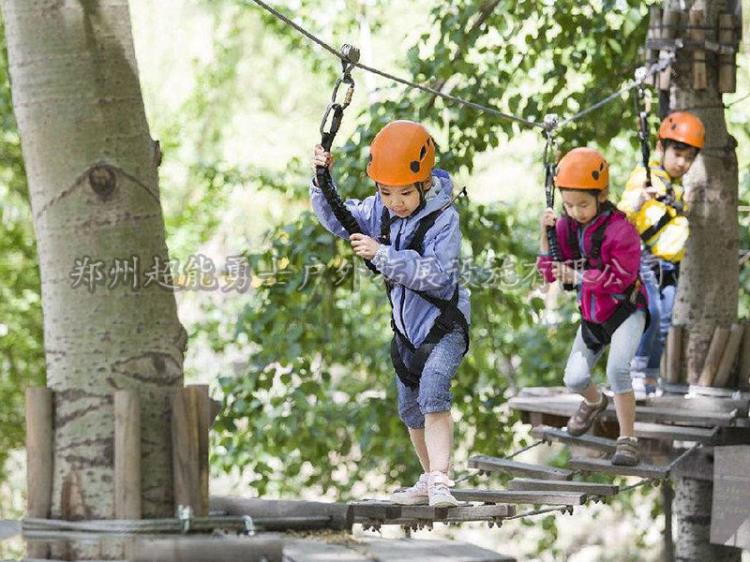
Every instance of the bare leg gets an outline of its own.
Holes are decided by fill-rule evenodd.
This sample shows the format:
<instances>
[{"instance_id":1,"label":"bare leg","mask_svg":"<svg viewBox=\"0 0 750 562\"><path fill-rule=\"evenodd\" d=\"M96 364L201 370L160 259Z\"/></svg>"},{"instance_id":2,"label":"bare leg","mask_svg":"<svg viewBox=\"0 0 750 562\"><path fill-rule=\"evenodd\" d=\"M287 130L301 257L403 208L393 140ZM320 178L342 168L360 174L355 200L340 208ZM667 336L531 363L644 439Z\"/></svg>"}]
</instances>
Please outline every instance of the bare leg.
<instances>
[{"instance_id":1,"label":"bare leg","mask_svg":"<svg viewBox=\"0 0 750 562\"><path fill-rule=\"evenodd\" d=\"M425 441L425 429L416 429L410 428L408 429L412 444L413 444L423 470L426 473L430 472L430 464L428 450Z\"/></svg>"},{"instance_id":2,"label":"bare leg","mask_svg":"<svg viewBox=\"0 0 750 562\"><path fill-rule=\"evenodd\" d=\"M590 403L598 403L601 399L601 394L599 390L596 385L592 383L585 390L579 393Z\"/></svg>"},{"instance_id":3,"label":"bare leg","mask_svg":"<svg viewBox=\"0 0 750 562\"><path fill-rule=\"evenodd\" d=\"M633 390L625 393L614 394L615 407L620 430L620 437L634 437L635 399Z\"/></svg>"},{"instance_id":4,"label":"bare leg","mask_svg":"<svg viewBox=\"0 0 750 562\"><path fill-rule=\"evenodd\" d=\"M425 414L425 431L424 436L429 459L429 467L431 471L439 471L447 474L450 468L451 460L451 452L453 433L453 422L450 411Z\"/></svg>"}]
</instances>

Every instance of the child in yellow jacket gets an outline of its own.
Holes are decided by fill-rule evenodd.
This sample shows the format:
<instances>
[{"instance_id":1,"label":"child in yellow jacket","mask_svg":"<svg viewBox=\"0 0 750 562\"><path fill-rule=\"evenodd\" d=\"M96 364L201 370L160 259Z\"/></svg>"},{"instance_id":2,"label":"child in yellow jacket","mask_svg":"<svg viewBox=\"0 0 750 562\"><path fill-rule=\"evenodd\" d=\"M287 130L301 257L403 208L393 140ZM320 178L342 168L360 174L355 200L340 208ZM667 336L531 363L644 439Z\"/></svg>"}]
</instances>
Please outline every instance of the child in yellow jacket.
<instances>
[{"instance_id":1,"label":"child in yellow jacket","mask_svg":"<svg viewBox=\"0 0 750 562\"><path fill-rule=\"evenodd\" d=\"M642 377L646 394L655 393L658 380L660 361L670 324L679 271L679 264L683 257L690 227L685 215L686 205L681 179L689 170L705 143L705 130L700 118L688 112L674 112L667 116L660 125L655 157L649 163L649 170L640 165L631 174L618 207L637 228L643 244L640 275L649 293L650 324L643 336L632 365L634 379Z\"/></svg>"}]
</instances>

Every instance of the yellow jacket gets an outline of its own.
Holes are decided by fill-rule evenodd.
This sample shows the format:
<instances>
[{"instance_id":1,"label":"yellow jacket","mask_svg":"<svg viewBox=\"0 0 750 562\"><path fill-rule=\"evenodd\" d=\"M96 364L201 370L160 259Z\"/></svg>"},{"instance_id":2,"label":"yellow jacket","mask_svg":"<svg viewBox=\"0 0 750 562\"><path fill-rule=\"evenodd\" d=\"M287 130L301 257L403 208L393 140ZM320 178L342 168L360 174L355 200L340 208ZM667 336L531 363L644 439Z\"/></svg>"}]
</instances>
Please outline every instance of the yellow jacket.
<instances>
[{"instance_id":1,"label":"yellow jacket","mask_svg":"<svg viewBox=\"0 0 750 562\"><path fill-rule=\"evenodd\" d=\"M649 199L644 202L641 195L646 179L646 172L644 166L638 166L631 173L617 208L624 212L639 232L647 250L658 258L677 263L683 258L689 231L688 219L673 206L664 201ZM673 180L657 160L652 160L649 164L652 186L656 189L659 196L666 196L671 188L675 202L685 208L684 190L679 180Z\"/></svg>"}]
</instances>

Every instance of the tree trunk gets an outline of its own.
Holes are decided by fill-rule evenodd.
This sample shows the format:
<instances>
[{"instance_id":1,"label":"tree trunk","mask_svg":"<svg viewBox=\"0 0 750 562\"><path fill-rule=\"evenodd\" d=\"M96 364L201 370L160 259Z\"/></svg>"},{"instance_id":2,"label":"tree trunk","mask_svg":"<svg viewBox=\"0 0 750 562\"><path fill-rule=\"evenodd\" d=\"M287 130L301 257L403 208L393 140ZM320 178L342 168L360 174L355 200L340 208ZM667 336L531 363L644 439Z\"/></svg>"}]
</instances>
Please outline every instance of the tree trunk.
<instances>
[{"instance_id":1,"label":"tree trunk","mask_svg":"<svg viewBox=\"0 0 750 562\"><path fill-rule=\"evenodd\" d=\"M2 0L15 113L21 136L39 252L48 386L55 392L55 446L51 518L113 518L113 449L114 437L113 392L118 389L137 389L142 407L142 504L144 517L173 516L173 502L168 400L175 388L182 386L186 334L177 317L175 297L164 273L157 278L148 278L154 263L169 263L158 186L158 145L150 138L137 73L127 0Z\"/></svg>"},{"instance_id":2,"label":"tree trunk","mask_svg":"<svg viewBox=\"0 0 750 562\"><path fill-rule=\"evenodd\" d=\"M685 258L681 265L680 279L673 317L673 324L688 326L689 336L685 350L688 373L700 372L714 329L717 325L727 327L736 321L739 289L737 205L738 197L738 165L735 151L736 141L727 131L721 94L718 90L718 62L715 53L706 51L707 89L697 91L693 89L692 50L679 50L677 71L673 73L670 100L672 110L689 110L701 118L706 128L706 146L684 179L689 209L688 214L691 231ZM741 550L711 545L709 539L712 483L681 477L677 481L675 510L678 532L676 547L676 559L681 561L740 560ZM707 40L716 41L717 14L726 7L724 0L706 0L704 4ZM688 2L688 8L695 3Z\"/></svg>"}]
</instances>

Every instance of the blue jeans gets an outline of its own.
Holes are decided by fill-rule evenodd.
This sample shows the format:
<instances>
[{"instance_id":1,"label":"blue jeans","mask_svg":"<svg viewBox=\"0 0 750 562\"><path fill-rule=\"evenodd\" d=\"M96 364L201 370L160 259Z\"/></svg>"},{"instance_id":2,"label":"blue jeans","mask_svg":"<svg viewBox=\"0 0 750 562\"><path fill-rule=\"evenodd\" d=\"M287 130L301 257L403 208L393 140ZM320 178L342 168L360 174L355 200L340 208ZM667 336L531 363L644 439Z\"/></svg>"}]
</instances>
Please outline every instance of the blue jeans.
<instances>
[{"instance_id":1,"label":"blue jeans","mask_svg":"<svg viewBox=\"0 0 750 562\"><path fill-rule=\"evenodd\" d=\"M616 394L626 393L632 390L632 383L630 373L630 365L635 353L645 325L646 316L644 310L638 310L629 316L612 335L607 362L606 371L611 390ZM565 370L564 381L568 389L573 392L582 393L591 383L591 372L595 364L604 352L604 348L596 354L586 346L579 327Z\"/></svg>"},{"instance_id":2,"label":"blue jeans","mask_svg":"<svg viewBox=\"0 0 750 562\"><path fill-rule=\"evenodd\" d=\"M410 388L402 383L400 379L396 377L398 396L398 409L400 418L409 429L420 429L425 427L424 414L448 411L451 409L453 395L450 390L451 382L463 358L465 347L465 341L463 331L457 330L446 335L435 345L424 366L418 388ZM412 356L411 352L403 346L399 346L402 358L408 366Z\"/></svg>"},{"instance_id":3,"label":"blue jeans","mask_svg":"<svg viewBox=\"0 0 750 562\"><path fill-rule=\"evenodd\" d=\"M662 262L645 252L642 257L640 274L642 281L647 289L649 301L650 323L648 328L644 333L632 364L632 370L637 371L643 371L647 378L657 379L659 375L661 358L672 319L672 313L676 289L676 285L669 285L660 289L660 280L653 268L654 266L670 269L675 268L671 263Z\"/></svg>"}]
</instances>

